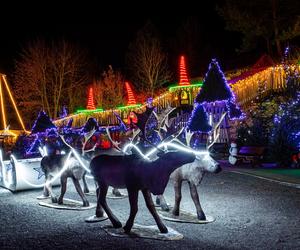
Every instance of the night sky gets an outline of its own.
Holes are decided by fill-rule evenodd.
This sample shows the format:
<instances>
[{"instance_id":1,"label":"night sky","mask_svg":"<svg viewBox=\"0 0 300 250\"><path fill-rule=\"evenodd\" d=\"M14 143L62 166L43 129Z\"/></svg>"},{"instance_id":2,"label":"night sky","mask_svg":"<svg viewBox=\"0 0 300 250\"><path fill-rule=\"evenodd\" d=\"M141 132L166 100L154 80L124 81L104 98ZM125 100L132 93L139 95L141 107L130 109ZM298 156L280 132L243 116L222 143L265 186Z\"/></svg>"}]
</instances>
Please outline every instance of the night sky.
<instances>
[{"instance_id":1,"label":"night sky","mask_svg":"<svg viewBox=\"0 0 300 250\"><path fill-rule=\"evenodd\" d=\"M30 7L30 6L19 7L18 9L10 8L5 11L4 15L0 16L0 20L2 24L2 34L6 35L0 39L0 71L10 75L13 71L15 61L24 46L29 42L37 38L43 38L50 40L63 38L74 43L78 44L83 48L88 50L91 58L100 70L110 64L115 68L123 69L125 66L125 55L129 44L134 38L138 30L143 27L148 19L154 24L160 33L163 42L168 41L174 37L180 25L188 18L187 11L166 11L156 15L142 14L142 12L120 13L107 7L103 8L82 3L80 6L69 8L65 5L62 7L57 4ZM241 39L240 34L229 32L224 29L225 24L215 11L215 0L208 3L202 3L202 6L197 15L191 14L199 19L201 49L197 52L199 58L199 75L204 73L211 58L216 57L220 60L220 64L227 70L246 63L251 63L258 57L255 53L251 55L250 59L246 60L247 57L236 54L235 49L240 45ZM174 59L180 55L172 55ZM194 9L192 5L190 9Z\"/></svg>"}]
</instances>

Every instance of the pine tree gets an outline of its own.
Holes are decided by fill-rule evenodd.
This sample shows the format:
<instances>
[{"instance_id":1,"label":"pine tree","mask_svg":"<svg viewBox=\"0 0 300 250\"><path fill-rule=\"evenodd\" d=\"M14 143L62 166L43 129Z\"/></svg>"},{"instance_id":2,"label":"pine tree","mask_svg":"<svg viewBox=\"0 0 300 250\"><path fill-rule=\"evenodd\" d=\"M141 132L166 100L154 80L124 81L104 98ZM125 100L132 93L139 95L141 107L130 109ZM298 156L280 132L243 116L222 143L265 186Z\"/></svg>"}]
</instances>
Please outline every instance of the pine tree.
<instances>
[{"instance_id":1,"label":"pine tree","mask_svg":"<svg viewBox=\"0 0 300 250\"><path fill-rule=\"evenodd\" d=\"M234 99L233 98L231 99L226 103L229 117L231 119L237 119L235 118L241 119L245 117L244 113L241 110L235 103Z\"/></svg>"},{"instance_id":2,"label":"pine tree","mask_svg":"<svg viewBox=\"0 0 300 250\"><path fill-rule=\"evenodd\" d=\"M291 101L281 105L279 109L279 113L275 116L274 121L274 126L271 137L271 151L273 156L276 161L282 164L288 164L291 159L291 155L299 152L300 148L300 134L299 130L300 126L300 93L298 92L297 98Z\"/></svg>"},{"instance_id":3,"label":"pine tree","mask_svg":"<svg viewBox=\"0 0 300 250\"><path fill-rule=\"evenodd\" d=\"M228 113L230 119L243 119L245 116L238 106L236 104L234 95L230 88L224 75L220 68L216 59L212 59L212 62L210 63L208 72L206 74L205 79L200 91L196 97L195 102L200 103L205 103L218 102L223 101L226 105L226 110Z\"/></svg>"},{"instance_id":4,"label":"pine tree","mask_svg":"<svg viewBox=\"0 0 300 250\"><path fill-rule=\"evenodd\" d=\"M125 85L128 98L127 103L127 105L134 105L136 104L136 100L133 93L132 89L129 83L130 82L125 82Z\"/></svg>"},{"instance_id":5,"label":"pine tree","mask_svg":"<svg viewBox=\"0 0 300 250\"><path fill-rule=\"evenodd\" d=\"M181 56L180 59L179 71L180 75L179 85L181 86L190 85L189 79L187 73L186 67L185 58L184 56Z\"/></svg>"},{"instance_id":6,"label":"pine tree","mask_svg":"<svg viewBox=\"0 0 300 250\"><path fill-rule=\"evenodd\" d=\"M94 102L93 88L91 86L89 89L88 98L87 109L92 110L96 109Z\"/></svg>"},{"instance_id":7,"label":"pine tree","mask_svg":"<svg viewBox=\"0 0 300 250\"><path fill-rule=\"evenodd\" d=\"M35 122L32 128L31 133L33 134L39 132L44 132L48 129L52 128L56 128L56 127L52 122L47 114L42 110L39 113L38 117Z\"/></svg>"},{"instance_id":8,"label":"pine tree","mask_svg":"<svg viewBox=\"0 0 300 250\"><path fill-rule=\"evenodd\" d=\"M188 129L193 132L208 132L213 128L209 125L208 121L208 118L207 114L205 110L201 104L196 104L195 108L193 109L192 114L188 122Z\"/></svg>"},{"instance_id":9,"label":"pine tree","mask_svg":"<svg viewBox=\"0 0 300 250\"><path fill-rule=\"evenodd\" d=\"M208 72L206 74L204 82L202 87L195 100L195 101L199 103L206 102L214 102L223 100L226 101L232 98L233 98L233 94L230 88L227 83L226 79L223 73L220 68L216 59L212 59L211 63L210 63Z\"/></svg>"}]
</instances>

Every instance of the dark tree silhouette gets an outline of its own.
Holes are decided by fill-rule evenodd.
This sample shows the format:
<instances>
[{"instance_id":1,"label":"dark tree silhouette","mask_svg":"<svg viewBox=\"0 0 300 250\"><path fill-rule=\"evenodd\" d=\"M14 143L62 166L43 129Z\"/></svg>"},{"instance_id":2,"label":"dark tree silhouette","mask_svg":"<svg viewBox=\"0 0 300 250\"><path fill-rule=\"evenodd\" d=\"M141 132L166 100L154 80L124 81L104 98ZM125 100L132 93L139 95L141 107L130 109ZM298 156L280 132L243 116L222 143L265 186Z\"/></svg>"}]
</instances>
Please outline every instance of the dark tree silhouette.
<instances>
[{"instance_id":1,"label":"dark tree silhouette","mask_svg":"<svg viewBox=\"0 0 300 250\"><path fill-rule=\"evenodd\" d=\"M171 74L168 68L167 59L167 54L163 51L162 46L154 27L151 23L147 23L137 34L135 41L130 44L129 49L127 56L127 65L130 71L131 71L133 83L140 92L143 92L153 97L155 91L159 89L166 82L170 80Z\"/></svg>"},{"instance_id":2,"label":"dark tree silhouette","mask_svg":"<svg viewBox=\"0 0 300 250\"><path fill-rule=\"evenodd\" d=\"M52 122L49 117L45 112L41 110L33 126L31 131L33 134L36 133L40 132L44 132L48 129L52 128L56 128L56 127Z\"/></svg>"},{"instance_id":3,"label":"dark tree silhouette","mask_svg":"<svg viewBox=\"0 0 300 250\"><path fill-rule=\"evenodd\" d=\"M265 41L267 53L271 54L272 48L275 44L278 57L282 55L282 45L288 41L300 35L300 15L299 17L300 2L297 0L257 0L245 1L227 0L222 2L217 8L218 12L226 20L226 29L239 32L243 34L243 43L240 50L242 52L256 48L259 41L263 39Z\"/></svg>"},{"instance_id":4,"label":"dark tree silhouette","mask_svg":"<svg viewBox=\"0 0 300 250\"><path fill-rule=\"evenodd\" d=\"M228 85L225 77L223 73L220 68L216 59L212 59L211 63L210 63L208 72L206 74L204 82L202 87L195 100L195 101L199 103L206 102L212 102L224 100L224 101L233 98L233 95Z\"/></svg>"},{"instance_id":5,"label":"dark tree silhouette","mask_svg":"<svg viewBox=\"0 0 300 250\"><path fill-rule=\"evenodd\" d=\"M192 114L188 122L188 129L193 132L208 132L213 128L209 125L208 121L208 117L207 114L205 110L201 104L196 104L195 108L193 109Z\"/></svg>"}]
</instances>

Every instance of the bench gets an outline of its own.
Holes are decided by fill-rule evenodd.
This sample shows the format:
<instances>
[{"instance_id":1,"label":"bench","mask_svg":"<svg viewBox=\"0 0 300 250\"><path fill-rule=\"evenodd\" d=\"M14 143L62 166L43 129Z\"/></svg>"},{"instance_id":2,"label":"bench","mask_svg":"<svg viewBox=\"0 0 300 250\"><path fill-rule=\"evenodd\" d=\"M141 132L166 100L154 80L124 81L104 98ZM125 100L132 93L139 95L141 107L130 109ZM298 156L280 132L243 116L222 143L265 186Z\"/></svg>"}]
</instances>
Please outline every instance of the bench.
<instances>
[{"instance_id":1,"label":"bench","mask_svg":"<svg viewBox=\"0 0 300 250\"><path fill-rule=\"evenodd\" d=\"M238 152L237 158L242 160L243 162L252 163L254 167L256 165L260 166L263 155L265 151L265 147L253 146L242 146Z\"/></svg>"}]
</instances>

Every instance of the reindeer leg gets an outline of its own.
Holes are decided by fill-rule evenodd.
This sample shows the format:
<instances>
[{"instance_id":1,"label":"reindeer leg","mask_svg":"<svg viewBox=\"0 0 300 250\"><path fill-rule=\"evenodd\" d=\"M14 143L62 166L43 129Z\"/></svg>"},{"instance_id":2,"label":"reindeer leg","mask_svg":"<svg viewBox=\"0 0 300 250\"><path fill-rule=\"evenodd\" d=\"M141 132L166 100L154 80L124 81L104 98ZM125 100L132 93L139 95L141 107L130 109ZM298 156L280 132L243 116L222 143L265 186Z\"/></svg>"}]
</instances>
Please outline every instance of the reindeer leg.
<instances>
[{"instance_id":1,"label":"reindeer leg","mask_svg":"<svg viewBox=\"0 0 300 250\"><path fill-rule=\"evenodd\" d=\"M190 192L191 196L196 208L197 212L197 216L199 220L206 220L206 217L204 213L200 204L199 196L198 195L197 188L195 184L191 184L189 181Z\"/></svg>"},{"instance_id":2,"label":"reindeer leg","mask_svg":"<svg viewBox=\"0 0 300 250\"><path fill-rule=\"evenodd\" d=\"M99 187L96 186L97 202L96 213L96 217L103 217L104 214L103 211L102 207L100 203L100 197L99 199L100 193Z\"/></svg>"},{"instance_id":3,"label":"reindeer leg","mask_svg":"<svg viewBox=\"0 0 300 250\"><path fill-rule=\"evenodd\" d=\"M43 189L43 195L44 197L48 197L49 195L49 191L46 185L46 182ZM45 183L47 180L46 178Z\"/></svg>"},{"instance_id":4,"label":"reindeer leg","mask_svg":"<svg viewBox=\"0 0 300 250\"><path fill-rule=\"evenodd\" d=\"M73 182L76 189L76 190L80 196L83 202L83 206L86 207L90 206L89 205L89 203L84 193L83 192L79 182L79 180L74 177L72 177Z\"/></svg>"},{"instance_id":5,"label":"reindeer leg","mask_svg":"<svg viewBox=\"0 0 300 250\"><path fill-rule=\"evenodd\" d=\"M164 211L168 211L170 210L169 206L168 206L166 201L163 195L158 195L156 199L156 203L161 206L161 209ZM159 204L158 203L159 200Z\"/></svg>"},{"instance_id":6,"label":"reindeer leg","mask_svg":"<svg viewBox=\"0 0 300 250\"><path fill-rule=\"evenodd\" d=\"M175 199L175 202L174 207L172 211L172 214L176 216L179 216L180 206L181 199L182 197L181 190L182 184L182 180L181 178L177 178L174 182Z\"/></svg>"},{"instance_id":7,"label":"reindeer leg","mask_svg":"<svg viewBox=\"0 0 300 250\"><path fill-rule=\"evenodd\" d=\"M121 197L122 196L120 192L117 188L113 188L112 193L114 195L118 197Z\"/></svg>"},{"instance_id":8,"label":"reindeer leg","mask_svg":"<svg viewBox=\"0 0 300 250\"><path fill-rule=\"evenodd\" d=\"M85 172L82 179L83 179L84 189L84 193L89 193L89 189L86 181L86 172Z\"/></svg>"},{"instance_id":9,"label":"reindeer leg","mask_svg":"<svg viewBox=\"0 0 300 250\"><path fill-rule=\"evenodd\" d=\"M108 186L105 184L104 184L101 182L99 186L100 188L99 200L101 205L105 211L110 220L115 228L119 228L123 226L122 225L120 221L117 218L112 212L108 206L106 201L106 197L108 189Z\"/></svg>"},{"instance_id":10,"label":"reindeer leg","mask_svg":"<svg viewBox=\"0 0 300 250\"><path fill-rule=\"evenodd\" d=\"M65 194L67 187L67 176L63 175L61 177L61 192L60 196L58 200L58 204L63 204L63 198Z\"/></svg>"},{"instance_id":11,"label":"reindeer leg","mask_svg":"<svg viewBox=\"0 0 300 250\"><path fill-rule=\"evenodd\" d=\"M130 204L130 215L127 221L125 226L123 228L125 232L126 233L130 233L132 227L134 222L134 220L138 210L138 190L134 189L127 189L128 191L129 200Z\"/></svg>"},{"instance_id":12,"label":"reindeer leg","mask_svg":"<svg viewBox=\"0 0 300 250\"><path fill-rule=\"evenodd\" d=\"M168 230L166 226L164 225L156 211L155 208L151 195L151 194L148 189L143 189L142 191L145 201L147 207L150 212L154 218L159 229L161 233L168 233Z\"/></svg>"},{"instance_id":13,"label":"reindeer leg","mask_svg":"<svg viewBox=\"0 0 300 250\"><path fill-rule=\"evenodd\" d=\"M156 205L160 206L161 204L161 195L157 195L156 198L156 203L155 201Z\"/></svg>"},{"instance_id":14,"label":"reindeer leg","mask_svg":"<svg viewBox=\"0 0 300 250\"><path fill-rule=\"evenodd\" d=\"M46 181L45 186L49 193L51 197L52 201L52 203L57 203L57 198L55 194L53 193L52 188L51 179L53 178L49 175L46 176Z\"/></svg>"}]
</instances>

